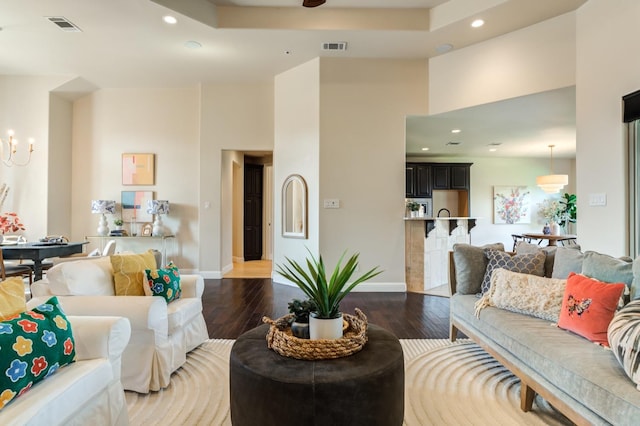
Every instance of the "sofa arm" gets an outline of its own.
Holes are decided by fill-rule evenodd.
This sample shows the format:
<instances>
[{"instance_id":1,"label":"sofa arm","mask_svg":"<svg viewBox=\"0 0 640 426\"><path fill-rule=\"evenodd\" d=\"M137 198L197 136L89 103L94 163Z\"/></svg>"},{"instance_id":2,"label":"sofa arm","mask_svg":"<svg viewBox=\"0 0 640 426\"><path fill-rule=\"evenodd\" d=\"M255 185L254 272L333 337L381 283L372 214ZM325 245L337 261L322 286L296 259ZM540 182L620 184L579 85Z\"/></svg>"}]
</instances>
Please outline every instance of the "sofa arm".
<instances>
[{"instance_id":1,"label":"sofa arm","mask_svg":"<svg viewBox=\"0 0 640 426\"><path fill-rule=\"evenodd\" d=\"M180 285L182 292L181 297L192 298L201 298L204 290L204 280L201 275L193 274L186 274L180 276Z\"/></svg>"},{"instance_id":2,"label":"sofa arm","mask_svg":"<svg viewBox=\"0 0 640 426\"><path fill-rule=\"evenodd\" d=\"M124 317L129 320L132 331L149 329L164 336L168 335L168 314L166 301L161 297L137 296L56 296L66 315L77 316L115 316ZM38 297L31 299L26 306L31 309L47 301L50 297Z\"/></svg>"},{"instance_id":3,"label":"sofa arm","mask_svg":"<svg viewBox=\"0 0 640 426\"><path fill-rule=\"evenodd\" d=\"M47 279L44 279L33 282L31 286L31 293L32 297L47 296L52 296L53 294L50 289L49 283Z\"/></svg>"},{"instance_id":4,"label":"sofa arm","mask_svg":"<svg viewBox=\"0 0 640 426\"><path fill-rule=\"evenodd\" d=\"M77 361L100 358L107 358L112 362L118 361L130 339L131 331L130 323L127 319L122 317L74 316L68 316L75 342L76 358Z\"/></svg>"}]
</instances>

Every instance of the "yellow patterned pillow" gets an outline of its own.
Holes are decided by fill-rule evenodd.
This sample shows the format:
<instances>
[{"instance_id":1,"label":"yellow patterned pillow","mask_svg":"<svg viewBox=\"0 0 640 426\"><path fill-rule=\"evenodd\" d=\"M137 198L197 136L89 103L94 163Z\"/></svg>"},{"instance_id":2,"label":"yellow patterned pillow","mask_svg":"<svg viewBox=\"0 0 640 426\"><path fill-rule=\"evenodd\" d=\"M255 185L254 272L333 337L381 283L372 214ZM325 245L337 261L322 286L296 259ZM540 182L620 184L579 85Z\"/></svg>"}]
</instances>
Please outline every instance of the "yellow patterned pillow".
<instances>
[{"instance_id":1,"label":"yellow patterned pillow","mask_svg":"<svg viewBox=\"0 0 640 426\"><path fill-rule=\"evenodd\" d=\"M145 296L143 285L146 282L145 269L157 269L156 261L152 251L150 250L142 254L123 254L110 256L111 263L113 270L115 286L115 294L122 296Z\"/></svg>"},{"instance_id":2,"label":"yellow patterned pillow","mask_svg":"<svg viewBox=\"0 0 640 426\"><path fill-rule=\"evenodd\" d=\"M11 277L0 283L0 321L4 321L8 318L26 311L25 289L22 279L18 277Z\"/></svg>"}]
</instances>

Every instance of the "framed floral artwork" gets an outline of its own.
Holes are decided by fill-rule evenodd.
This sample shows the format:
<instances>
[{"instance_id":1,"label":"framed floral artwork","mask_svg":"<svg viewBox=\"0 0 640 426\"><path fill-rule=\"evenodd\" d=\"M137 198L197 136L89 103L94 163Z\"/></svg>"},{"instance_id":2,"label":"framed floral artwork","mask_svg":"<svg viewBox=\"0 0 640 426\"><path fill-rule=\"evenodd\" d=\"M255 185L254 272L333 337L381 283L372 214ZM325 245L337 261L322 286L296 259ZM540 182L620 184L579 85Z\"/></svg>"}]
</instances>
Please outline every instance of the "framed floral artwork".
<instances>
[{"instance_id":1,"label":"framed floral artwork","mask_svg":"<svg viewBox=\"0 0 640 426\"><path fill-rule=\"evenodd\" d=\"M139 154L127 153L122 154L122 185L154 185L155 169L154 158L154 154L146 153Z\"/></svg>"},{"instance_id":2,"label":"framed floral artwork","mask_svg":"<svg viewBox=\"0 0 640 426\"><path fill-rule=\"evenodd\" d=\"M531 223L531 190L526 186L494 186L494 224L524 224Z\"/></svg>"}]
</instances>

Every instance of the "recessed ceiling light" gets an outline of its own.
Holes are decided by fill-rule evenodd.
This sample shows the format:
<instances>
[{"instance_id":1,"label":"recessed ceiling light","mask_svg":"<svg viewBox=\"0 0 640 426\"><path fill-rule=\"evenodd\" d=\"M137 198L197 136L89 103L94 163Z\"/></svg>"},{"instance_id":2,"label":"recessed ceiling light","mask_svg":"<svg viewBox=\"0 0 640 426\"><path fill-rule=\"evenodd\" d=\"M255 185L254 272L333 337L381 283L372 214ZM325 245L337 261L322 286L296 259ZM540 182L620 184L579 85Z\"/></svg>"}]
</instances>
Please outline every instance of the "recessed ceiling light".
<instances>
[{"instance_id":1,"label":"recessed ceiling light","mask_svg":"<svg viewBox=\"0 0 640 426\"><path fill-rule=\"evenodd\" d=\"M191 41L186 41L184 44L184 46L190 49L197 49L202 47L202 44L196 41L190 40Z\"/></svg>"},{"instance_id":2,"label":"recessed ceiling light","mask_svg":"<svg viewBox=\"0 0 640 426\"><path fill-rule=\"evenodd\" d=\"M426 147L422 148L422 151L429 151L430 148Z\"/></svg>"},{"instance_id":3,"label":"recessed ceiling light","mask_svg":"<svg viewBox=\"0 0 640 426\"><path fill-rule=\"evenodd\" d=\"M495 152L498 150L495 148L490 148L489 151L491 152Z\"/></svg>"},{"instance_id":4,"label":"recessed ceiling light","mask_svg":"<svg viewBox=\"0 0 640 426\"><path fill-rule=\"evenodd\" d=\"M452 133L456 134L461 132L461 130L459 129L452 129L451 132Z\"/></svg>"},{"instance_id":5,"label":"recessed ceiling light","mask_svg":"<svg viewBox=\"0 0 640 426\"><path fill-rule=\"evenodd\" d=\"M163 17L163 21L168 24L170 24L172 25L177 23L177 19L175 17L170 15L167 15Z\"/></svg>"},{"instance_id":6,"label":"recessed ceiling light","mask_svg":"<svg viewBox=\"0 0 640 426\"><path fill-rule=\"evenodd\" d=\"M474 28L478 28L484 25L484 21L481 19L475 19L471 24L472 27Z\"/></svg>"}]
</instances>

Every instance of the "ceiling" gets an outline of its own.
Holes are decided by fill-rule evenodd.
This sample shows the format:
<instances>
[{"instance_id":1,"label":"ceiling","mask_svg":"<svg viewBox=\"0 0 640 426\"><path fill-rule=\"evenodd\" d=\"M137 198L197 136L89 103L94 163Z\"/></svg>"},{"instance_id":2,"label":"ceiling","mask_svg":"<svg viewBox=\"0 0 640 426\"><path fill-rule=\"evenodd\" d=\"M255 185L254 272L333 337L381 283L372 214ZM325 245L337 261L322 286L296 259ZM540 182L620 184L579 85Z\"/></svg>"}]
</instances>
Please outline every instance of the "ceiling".
<instances>
[{"instance_id":1,"label":"ceiling","mask_svg":"<svg viewBox=\"0 0 640 426\"><path fill-rule=\"evenodd\" d=\"M575 86L564 88L472 107L430 116L411 116L407 118L406 133L406 146L407 156L444 157L468 156L473 157L548 157L550 153L549 145L555 145L553 152L554 158L575 158L576 142L576 119ZM460 133L451 133L456 128ZM450 145L451 141L460 145ZM426 152L423 148L430 148Z\"/></svg>"},{"instance_id":2,"label":"ceiling","mask_svg":"<svg viewBox=\"0 0 640 426\"><path fill-rule=\"evenodd\" d=\"M22 0L0 2L0 75L52 75L68 77L71 82L63 89L80 93L102 88L190 87L201 83L268 82L276 75L319 56L333 56L349 58L428 58L438 55L437 47L448 43L455 50L529 26L576 9L587 0L329 0L318 8L303 8L301 0ZM409 119L407 150L423 156L422 147L428 146L430 155L454 155L462 149L442 146L451 139L451 123L464 130L456 139L464 143L465 155L487 155L486 143L500 141L499 156L514 155L517 144L520 156L536 143L539 149L530 155L546 155L543 134L558 140L557 156L572 156L575 152L575 97L568 93L534 95L526 99L508 101L430 117ZM81 32L65 32L44 17L64 17L77 26ZM345 52L327 52L320 49L323 42L348 42ZM166 24L161 18L169 14L178 18L175 25ZM481 17L486 23L480 28L471 28L470 22ZM197 42L201 48L187 48L188 42Z\"/></svg>"}]
</instances>

